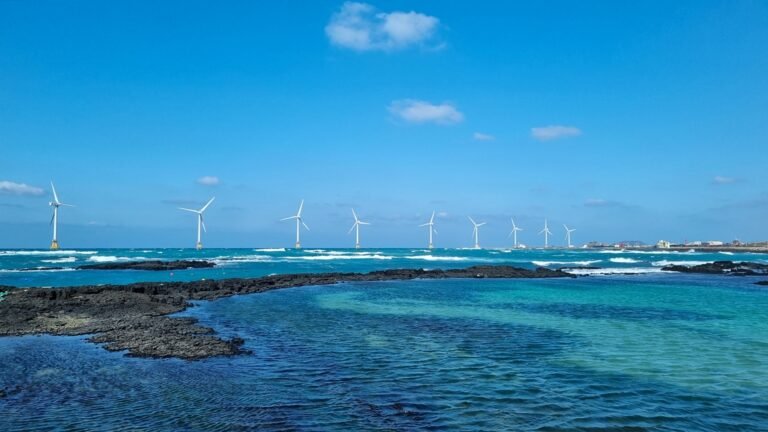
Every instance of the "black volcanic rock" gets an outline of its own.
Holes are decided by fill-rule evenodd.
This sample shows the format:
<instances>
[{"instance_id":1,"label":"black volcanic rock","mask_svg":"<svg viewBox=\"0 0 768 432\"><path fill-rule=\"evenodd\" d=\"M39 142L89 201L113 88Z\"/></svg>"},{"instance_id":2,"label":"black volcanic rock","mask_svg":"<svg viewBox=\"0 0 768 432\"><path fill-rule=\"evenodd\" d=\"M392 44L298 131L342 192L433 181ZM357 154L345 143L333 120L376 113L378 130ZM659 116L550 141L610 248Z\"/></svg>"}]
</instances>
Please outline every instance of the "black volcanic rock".
<instances>
[{"instance_id":1,"label":"black volcanic rock","mask_svg":"<svg viewBox=\"0 0 768 432\"><path fill-rule=\"evenodd\" d=\"M180 260L172 261L150 260L148 261L114 262L83 265L76 268L84 270L139 270L156 271L179 270L194 268L211 268L217 264L208 261L198 260Z\"/></svg>"},{"instance_id":2,"label":"black volcanic rock","mask_svg":"<svg viewBox=\"0 0 768 432\"><path fill-rule=\"evenodd\" d=\"M755 283L755 284L763 286L768 286L768 280L764 281L759 281Z\"/></svg>"},{"instance_id":3,"label":"black volcanic rock","mask_svg":"<svg viewBox=\"0 0 768 432\"><path fill-rule=\"evenodd\" d=\"M684 273L717 274L740 276L768 275L768 265L764 264L748 262L716 261L715 262L691 266L677 265L670 265L662 268L663 271L672 271Z\"/></svg>"},{"instance_id":4,"label":"black volcanic rock","mask_svg":"<svg viewBox=\"0 0 768 432\"><path fill-rule=\"evenodd\" d=\"M190 300L210 300L240 294L257 293L278 289L311 285L327 285L346 282L465 278L546 278L575 277L562 271L542 268L530 270L508 266L476 266L463 269L441 270L406 269L376 271L368 273L320 273L276 275L251 279L204 280L189 282L143 282L126 285L109 285L46 289L9 289L0 304L0 336L9 336L46 333L57 335L92 335L88 341L103 344L105 349L113 351L128 350L128 355L140 357L198 359L214 356L248 353L242 347L244 341L237 337L227 341L215 336L213 329L198 325L194 318L165 316L187 309Z\"/></svg>"}]
</instances>

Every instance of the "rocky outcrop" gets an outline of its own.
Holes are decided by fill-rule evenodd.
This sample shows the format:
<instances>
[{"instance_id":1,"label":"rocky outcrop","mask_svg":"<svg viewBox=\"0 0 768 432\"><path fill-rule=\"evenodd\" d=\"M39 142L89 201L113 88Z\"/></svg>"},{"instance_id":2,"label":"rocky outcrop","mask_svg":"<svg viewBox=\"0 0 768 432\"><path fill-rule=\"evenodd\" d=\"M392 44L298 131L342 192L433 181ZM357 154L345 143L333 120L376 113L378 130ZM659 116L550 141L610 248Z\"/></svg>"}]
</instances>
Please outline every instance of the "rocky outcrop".
<instances>
[{"instance_id":1,"label":"rocky outcrop","mask_svg":"<svg viewBox=\"0 0 768 432\"><path fill-rule=\"evenodd\" d=\"M242 348L243 340L239 338L224 340L217 337L212 329L198 325L195 319L166 316L185 310L192 300L210 300L240 294L256 293L278 289L311 285L324 285L346 282L464 278L537 278L574 277L564 272L542 268L530 270L507 266L475 266L464 269L442 270L404 269L356 273L289 274L249 279L232 279L161 283L157 282L48 289L38 288L9 288L5 297L0 303L0 336L46 333L57 335L78 335L91 334L89 341L102 344L107 350L120 351L127 350L127 355L154 358L173 357L187 359L199 359L213 356L242 354L247 352Z\"/></svg>"},{"instance_id":2,"label":"rocky outcrop","mask_svg":"<svg viewBox=\"0 0 768 432\"><path fill-rule=\"evenodd\" d=\"M83 265L76 267L82 270L138 270L157 271L180 270L195 268L210 268L215 266L216 264L212 262L200 260L181 260L171 261L150 260L146 261L112 262Z\"/></svg>"},{"instance_id":3,"label":"rocky outcrop","mask_svg":"<svg viewBox=\"0 0 768 432\"><path fill-rule=\"evenodd\" d=\"M671 271L685 273L718 274L741 276L768 275L768 265L764 264L748 262L716 261L715 262L691 266L679 265L670 265L662 268L663 271Z\"/></svg>"}]
</instances>

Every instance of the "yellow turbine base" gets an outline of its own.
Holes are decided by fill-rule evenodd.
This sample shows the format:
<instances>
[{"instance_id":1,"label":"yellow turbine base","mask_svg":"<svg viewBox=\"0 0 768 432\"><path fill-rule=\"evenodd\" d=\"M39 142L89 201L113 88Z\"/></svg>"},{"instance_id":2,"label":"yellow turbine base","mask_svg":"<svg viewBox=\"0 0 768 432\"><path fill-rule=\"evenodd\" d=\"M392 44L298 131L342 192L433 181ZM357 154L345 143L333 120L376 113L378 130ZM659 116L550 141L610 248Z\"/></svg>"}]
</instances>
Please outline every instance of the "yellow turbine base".
<instances>
[{"instance_id":1,"label":"yellow turbine base","mask_svg":"<svg viewBox=\"0 0 768 432\"><path fill-rule=\"evenodd\" d=\"M200 250L204 247L203 246L201 242L198 242L196 246L197 251L198 250Z\"/></svg>"},{"instance_id":2,"label":"yellow turbine base","mask_svg":"<svg viewBox=\"0 0 768 432\"><path fill-rule=\"evenodd\" d=\"M295 242L295 249L301 249L301 245L298 241L296 244Z\"/></svg>"},{"instance_id":3,"label":"yellow turbine base","mask_svg":"<svg viewBox=\"0 0 768 432\"><path fill-rule=\"evenodd\" d=\"M51 250L57 250L59 249L59 245L57 240L53 240L50 247Z\"/></svg>"}]
</instances>

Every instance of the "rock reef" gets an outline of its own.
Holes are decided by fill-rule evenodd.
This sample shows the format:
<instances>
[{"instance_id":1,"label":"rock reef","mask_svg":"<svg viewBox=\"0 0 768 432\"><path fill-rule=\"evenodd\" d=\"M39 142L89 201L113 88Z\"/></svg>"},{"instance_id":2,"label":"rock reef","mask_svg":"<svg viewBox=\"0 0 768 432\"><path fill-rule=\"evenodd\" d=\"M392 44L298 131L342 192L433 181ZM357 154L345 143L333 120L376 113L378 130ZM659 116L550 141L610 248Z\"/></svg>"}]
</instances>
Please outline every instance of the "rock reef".
<instances>
[{"instance_id":1,"label":"rock reef","mask_svg":"<svg viewBox=\"0 0 768 432\"><path fill-rule=\"evenodd\" d=\"M715 262L691 266L679 265L670 265L662 268L663 271L671 271L685 273L714 274L718 274L740 276L751 276L768 275L768 265L764 264L749 262L715 261Z\"/></svg>"},{"instance_id":2,"label":"rock reef","mask_svg":"<svg viewBox=\"0 0 768 432\"><path fill-rule=\"evenodd\" d=\"M216 264L212 262L201 260L178 260L172 261L149 260L145 261L113 262L83 265L76 267L82 270L136 270L157 271L180 270L195 268L210 268L215 266Z\"/></svg>"},{"instance_id":3,"label":"rock reef","mask_svg":"<svg viewBox=\"0 0 768 432\"><path fill-rule=\"evenodd\" d=\"M542 268L530 270L508 266L474 266L464 269L442 270L405 269L376 271L368 273L343 273L287 274L248 279L229 279L163 283L159 282L60 288L53 289L0 287L0 292L6 292L0 304L0 336L12 336L47 333L57 335L91 335L88 341L102 344L105 349L112 351L127 351L127 355L140 357L198 359L216 356L245 354L242 338L223 340L215 335L213 329L199 325L194 318L166 316L185 310L192 300L211 300L239 294L257 293L278 289L311 285L325 285L349 282L467 278L546 278L575 277L562 271Z\"/></svg>"}]
</instances>

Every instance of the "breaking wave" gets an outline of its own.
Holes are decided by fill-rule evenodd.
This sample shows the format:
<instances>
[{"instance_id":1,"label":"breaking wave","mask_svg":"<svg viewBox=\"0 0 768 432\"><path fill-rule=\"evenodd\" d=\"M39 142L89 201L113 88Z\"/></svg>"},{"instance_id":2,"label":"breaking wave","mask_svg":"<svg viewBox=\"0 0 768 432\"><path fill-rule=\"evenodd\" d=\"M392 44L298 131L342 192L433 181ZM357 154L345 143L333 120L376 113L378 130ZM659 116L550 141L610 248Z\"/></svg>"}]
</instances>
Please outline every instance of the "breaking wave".
<instances>
[{"instance_id":1,"label":"breaking wave","mask_svg":"<svg viewBox=\"0 0 768 432\"><path fill-rule=\"evenodd\" d=\"M446 256L422 255L415 255L411 256L405 256L406 259L418 260L433 261L470 261L471 259L466 257Z\"/></svg>"},{"instance_id":2,"label":"breaking wave","mask_svg":"<svg viewBox=\"0 0 768 432\"><path fill-rule=\"evenodd\" d=\"M553 265L577 265L586 266L601 262L603 260L586 260L582 261L532 261L533 264L538 266L545 267Z\"/></svg>"},{"instance_id":3,"label":"breaking wave","mask_svg":"<svg viewBox=\"0 0 768 432\"><path fill-rule=\"evenodd\" d=\"M642 262L639 260L633 259L631 258L617 257L615 258L610 258L609 261L615 263L623 263L630 264Z\"/></svg>"},{"instance_id":4,"label":"breaking wave","mask_svg":"<svg viewBox=\"0 0 768 432\"><path fill-rule=\"evenodd\" d=\"M656 267L661 267L675 265L690 266L694 266L706 264L713 262L711 261L679 261L661 260L652 262L652 265Z\"/></svg>"},{"instance_id":5,"label":"breaking wave","mask_svg":"<svg viewBox=\"0 0 768 432\"><path fill-rule=\"evenodd\" d=\"M0 256L48 256L71 255L94 255L98 253L98 251L87 251L65 250L7 250L3 251L0 251Z\"/></svg>"},{"instance_id":6,"label":"breaking wave","mask_svg":"<svg viewBox=\"0 0 768 432\"><path fill-rule=\"evenodd\" d=\"M632 275L639 274L660 273L664 272L659 268L647 268L635 267L633 268L611 268L589 269L566 269L565 272L576 275L587 275L591 276L610 275Z\"/></svg>"},{"instance_id":7,"label":"breaking wave","mask_svg":"<svg viewBox=\"0 0 768 432\"><path fill-rule=\"evenodd\" d=\"M69 263L76 262L78 258L74 257L64 257L62 258L46 260L41 260L41 262L48 263L55 263L53 264L60 263Z\"/></svg>"}]
</instances>

